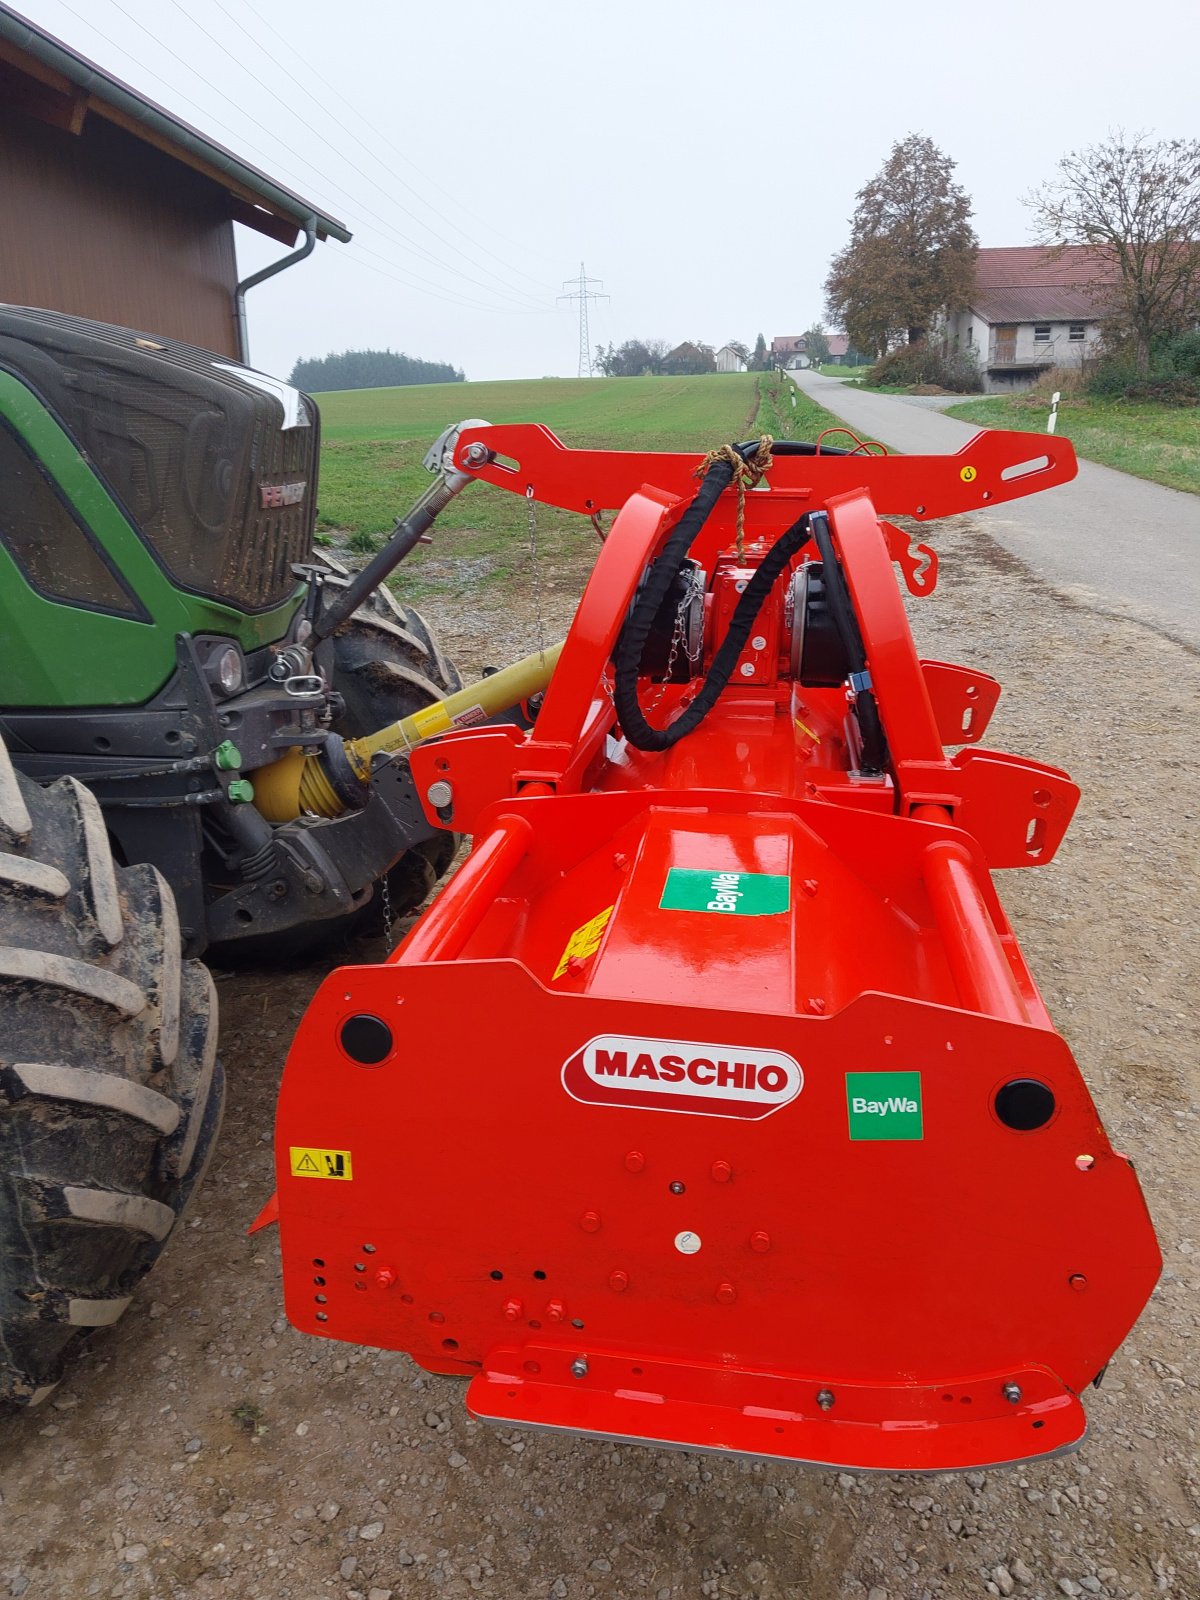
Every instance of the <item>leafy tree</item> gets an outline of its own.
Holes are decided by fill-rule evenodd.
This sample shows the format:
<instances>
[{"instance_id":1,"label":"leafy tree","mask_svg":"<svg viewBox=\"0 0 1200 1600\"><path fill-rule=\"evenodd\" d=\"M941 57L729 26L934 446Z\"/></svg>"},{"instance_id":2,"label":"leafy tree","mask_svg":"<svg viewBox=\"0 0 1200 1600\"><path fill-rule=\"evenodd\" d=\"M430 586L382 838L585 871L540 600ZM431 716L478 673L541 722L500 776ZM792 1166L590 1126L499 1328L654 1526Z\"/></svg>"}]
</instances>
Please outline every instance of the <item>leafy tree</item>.
<instances>
[{"instance_id":1,"label":"leafy tree","mask_svg":"<svg viewBox=\"0 0 1200 1600\"><path fill-rule=\"evenodd\" d=\"M597 347L594 365L606 376L615 377L653 375L660 375L669 348L665 340L632 339L615 348L610 342L606 350L602 345Z\"/></svg>"},{"instance_id":2,"label":"leafy tree","mask_svg":"<svg viewBox=\"0 0 1200 1600\"><path fill-rule=\"evenodd\" d=\"M895 144L882 169L857 193L850 243L833 258L826 285L828 315L845 328L853 345L881 353L898 339L918 342L942 309L964 305L973 282L978 240L970 222L971 200L951 178L956 164L925 136L911 134Z\"/></svg>"},{"instance_id":3,"label":"leafy tree","mask_svg":"<svg viewBox=\"0 0 1200 1600\"><path fill-rule=\"evenodd\" d=\"M817 367L829 361L830 355L830 346L821 322L816 322L802 335L806 342L806 353L812 366Z\"/></svg>"},{"instance_id":4,"label":"leafy tree","mask_svg":"<svg viewBox=\"0 0 1200 1600\"><path fill-rule=\"evenodd\" d=\"M362 350L331 354L323 358L299 359L293 368L289 378L291 384L304 390L315 391L401 386L430 383L461 382L465 380L464 372L446 363L427 361L390 351Z\"/></svg>"},{"instance_id":5,"label":"leafy tree","mask_svg":"<svg viewBox=\"0 0 1200 1600\"><path fill-rule=\"evenodd\" d=\"M734 340L730 340L726 342L726 347L733 351L738 355L739 359L749 367L751 359L751 353L749 347L741 341Z\"/></svg>"},{"instance_id":6,"label":"leafy tree","mask_svg":"<svg viewBox=\"0 0 1200 1600\"><path fill-rule=\"evenodd\" d=\"M757 372L766 371L768 366L768 356L766 342L764 336L760 331L757 337L749 366L750 370Z\"/></svg>"},{"instance_id":7,"label":"leafy tree","mask_svg":"<svg viewBox=\"0 0 1200 1600\"><path fill-rule=\"evenodd\" d=\"M1056 178L1025 199L1033 211L1037 236L1055 252L1071 244L1086 245L1097 265L1093 280L1085 286L1112 309L1112 331L1133 345L1138 372L1148 372L1155 340L1186 330L1200 315L1200 139L1151 142L1144 134L1128 138L1119 130L1103 142L1062 157Z\"/></svg>"},{"instance_id":8,"label":"leafy tree","mask_svg":"<svg viewBox=\"0 0 1200 1600\"><path fill-rule=\"evenodd\" d=\"M664 360L662 370L666 375L683 375L709 373L716 371L715 354L711 346L705 344L685 341L669 352Z\"/></svg>"}]
</instances>

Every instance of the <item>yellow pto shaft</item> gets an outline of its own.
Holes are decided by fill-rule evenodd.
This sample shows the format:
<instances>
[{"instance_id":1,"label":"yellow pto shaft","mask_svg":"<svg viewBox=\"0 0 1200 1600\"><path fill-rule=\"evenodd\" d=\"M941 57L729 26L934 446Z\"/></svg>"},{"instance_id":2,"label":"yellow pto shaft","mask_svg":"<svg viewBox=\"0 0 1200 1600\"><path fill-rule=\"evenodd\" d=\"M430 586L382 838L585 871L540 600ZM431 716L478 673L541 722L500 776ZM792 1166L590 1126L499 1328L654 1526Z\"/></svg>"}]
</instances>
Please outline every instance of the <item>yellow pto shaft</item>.
<instances>
[{"instance_id":1,"label":"yellow pto shaft","mask_svg":"<svg viewBox=\"0 0 1200 1600\"><path fill-rule=\"evenodd\" d=\"M373 758L379 754L402 753L456 726L475 726L546 689L562 649L561 642L509 666L374 733L343 742L332 736L321 751L308 751L296 746L279 760L254 774L254 797L259 811L269 823L280 825L303 815L333 818L365 804Z\"/></svg>"}]
</instances>

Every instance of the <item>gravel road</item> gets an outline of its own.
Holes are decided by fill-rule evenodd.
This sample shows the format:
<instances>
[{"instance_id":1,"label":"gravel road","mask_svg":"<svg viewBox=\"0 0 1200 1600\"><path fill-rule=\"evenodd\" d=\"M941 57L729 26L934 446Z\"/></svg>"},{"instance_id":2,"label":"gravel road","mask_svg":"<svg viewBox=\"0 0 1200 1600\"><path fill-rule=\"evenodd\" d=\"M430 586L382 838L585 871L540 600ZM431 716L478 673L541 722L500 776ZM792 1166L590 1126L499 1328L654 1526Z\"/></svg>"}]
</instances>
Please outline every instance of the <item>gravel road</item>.
<instances>
[{"instance_id":1,"label":"gravel road","mask_svg":"<svg viewBox=\"0 0 1200 1600\"><path fill-rule=\"evenodd\" d=\"M1162 1240L1167 1269L1144 1317L1088 1404L1093 1432L1078 1454L1036 1466L961 1477L853 1476L492 1429L465 1417L459 1382L422 1375L404 1357L312 1340L283 1323L275 1235L243 1232L271 1188L272 1103L289 1035L325 967L221 977L223 1051L232 1097L222 1143L195 1209L123 1323L101 1335L46 1408L0 1420L0 1595L62 1600L94 1595L162 1600L400 1600L411 1596L793 1600L904 1600L1015 1595L1024 1600L1093 1595L1119 1600L1200 1596L1195 1343L1200 1226L1196 1200L1197 802L1192 721L1200 698L1200 661L1161 632L1054 592L989 537L983 517L938 528L944 575L936 596L913 607L922 653L982 666L1006 685L989 742L1068 767L1085 789L1081 810L1059 858L1045 869L1005 875L1000 887L1052 1011L1076 1052L1115 1142L1135 1157ZM466 665L510 659L532 647L528 602L476 583L447 560L430 612ZM547 630L565 625L590 548L546 582ZM379 942L363 941L357 959L377 958Z\"/></svg>"}]
</instances>

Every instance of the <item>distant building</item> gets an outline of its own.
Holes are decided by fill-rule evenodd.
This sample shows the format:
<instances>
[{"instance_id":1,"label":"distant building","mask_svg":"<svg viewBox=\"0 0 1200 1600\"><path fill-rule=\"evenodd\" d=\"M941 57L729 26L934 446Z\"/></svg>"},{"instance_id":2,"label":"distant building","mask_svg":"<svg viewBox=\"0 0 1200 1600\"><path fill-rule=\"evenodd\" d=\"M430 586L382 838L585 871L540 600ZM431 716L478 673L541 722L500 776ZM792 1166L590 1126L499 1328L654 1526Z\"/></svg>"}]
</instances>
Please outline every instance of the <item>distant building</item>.
<instances>
[{"instance_id":1,"label":"distant building","mask_svg":"<svg viewBox=\"0 0 1200 1600\"><path fill-rule=\"evenodd\" d=\"M1084 287L1111 279L1112 267L1082 246L1073 246L1053 255L1040 246L980 249L974 286L967 307L947 318L947 332L954 346L975 350L983 374L985 393L1005 392L1030 386L1039 374L1053 367L1076 367L1098 347L1101 321L1107 310L1103 290Z\"/></svg>"},{"instance_id":2,"label":"distant building","mask_svg":"<svg viewBox=\"0 0 1200 1600\"><path fill-rule=\"evenodd\" d=\"M806 338L802 336L781 336L773 337L770 346L769 354L772 367L791 369L807 368L810 364L806 349Z\"/></svg>"},{"instance_id":3,"label":"distant building","mask_svg":"<svg viewBox=\"0 0 1200 1600\"><path fill-rule=\"evenodd\" d=\"M318 240L351 238L341 224L0 3L0 207L4 242L0 254L0 302L43 307L176 338L225 355L247 357L243 295L254 283L309 253ZM297 251L239 283L233 228L235 220Z\"/></svg>"},{"instance_id":4,"label":"distant building","mask_svg":"<svg viewBox=\"0 0 1200 1600\"><path fill-rule=\"evenodd\" d=\"M726 373L743 372L747 370L746 361L738 351L730 345L724 345L717 351L715 356L716 368L719 373Z\"/></svg>"}]
</instances>

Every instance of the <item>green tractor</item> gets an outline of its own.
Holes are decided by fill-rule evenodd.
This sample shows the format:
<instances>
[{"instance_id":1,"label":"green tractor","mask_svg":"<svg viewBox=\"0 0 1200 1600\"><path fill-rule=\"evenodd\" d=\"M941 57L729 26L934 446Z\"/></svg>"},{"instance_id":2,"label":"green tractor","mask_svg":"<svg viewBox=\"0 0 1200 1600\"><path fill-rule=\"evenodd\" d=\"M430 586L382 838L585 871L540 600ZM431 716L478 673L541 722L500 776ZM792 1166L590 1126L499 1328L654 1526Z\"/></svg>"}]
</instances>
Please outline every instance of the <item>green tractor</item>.
<instances>
[{"instance_id":1,"label":"green tractor","mask_svg":"<svg viewBox=\"0 0 1200 1600\"><path fill-rule=\"evenodd\" d=\"M207 351L48 311L0 307L0 1088L0 1400L34 1403L57 1382L68 1347L85 1331L114 1322L158 1254L203 1170L217 1133L223 1097L213 984L199 957L283 959L344 935L368 918L398 917L421 902L451 861L456 840L427 823L404 760L381 759L342 817L269 822L255 803L255 772L297 749L314 754L418 711L462 686L424 619L378 586L460 486L438 445L430 455L439 480L376 558L355 579L313 551L320 415L307 395Z\"/></svg>"}]
</instances>

